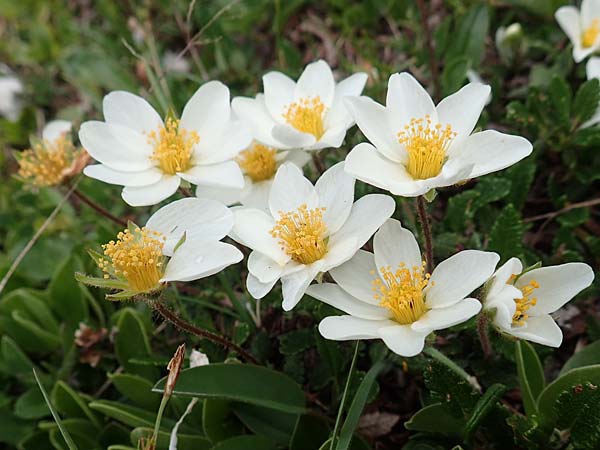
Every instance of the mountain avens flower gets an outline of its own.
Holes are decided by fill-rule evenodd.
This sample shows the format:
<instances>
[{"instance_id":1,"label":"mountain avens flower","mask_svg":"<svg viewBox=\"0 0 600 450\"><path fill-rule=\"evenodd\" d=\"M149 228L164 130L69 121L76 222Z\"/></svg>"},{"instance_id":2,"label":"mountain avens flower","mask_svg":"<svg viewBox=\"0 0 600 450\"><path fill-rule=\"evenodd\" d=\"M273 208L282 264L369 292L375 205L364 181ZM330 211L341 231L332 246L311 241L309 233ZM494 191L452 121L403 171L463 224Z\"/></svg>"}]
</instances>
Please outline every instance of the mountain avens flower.
<instances>
[{"instance_id":1,"label":"mountain avens flower","mask_svg":"<svg viewBox=\"0 0 600 450\"><path fill-rule=\"evenodd\" d=\"M555 14L555 18L573 45L573 57L576 62L580 62L600 48L600 0L583 0L581 4L581 9L579 10L574 6L563 6L558 9Z\"/></svg>"}]
</instances>

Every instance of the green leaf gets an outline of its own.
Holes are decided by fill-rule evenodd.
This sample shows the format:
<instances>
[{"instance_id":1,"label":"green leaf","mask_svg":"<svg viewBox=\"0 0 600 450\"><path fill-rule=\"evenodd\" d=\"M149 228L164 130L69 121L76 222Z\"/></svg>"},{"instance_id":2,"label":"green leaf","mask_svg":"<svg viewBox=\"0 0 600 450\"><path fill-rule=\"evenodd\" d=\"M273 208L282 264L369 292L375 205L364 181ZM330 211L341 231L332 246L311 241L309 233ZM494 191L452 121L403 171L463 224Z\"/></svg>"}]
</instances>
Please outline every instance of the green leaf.
<instances>
[{"instance_id":1,"label":"green leaf","mask_svg":"<svg viewBox=\"0 0 600 450\"><path fill-rule=\"evenodd\" d=\"M538 398L537 407L543 429L551 429L556 423L558 419L554 406L562 392L566 391L579 384L590 383L596 385L600 385L600 364L572 369L545 387Z\"/></svg>"},{"instance_id":2,"label":"green leaf","mask_svg":"<svg viewBox=\"0 0 600 450\"><path fill-rule=\"evenodd\" d=\"M143 409L117 402L104 400L98 400L90 403L89 406L92 410L97 411L124 424L134 428L139 427L148 427L153 428L155 423L156 413L147 411ZM175 424L174 420L163 417L161 424L161 428L170 431ZM185 423L180 426L180 430L185 433L195 431Z\"/></svg>"},{"instance_id":3,"label":"green leaf","mask_svg":"<svg viewBox=\"0 0 600 450\"><path fill-rule=\"evenodd\" d=\"M371 389L376 381L377 377L385 365L384 361L380 361L373 365L369 370L362 381L354 397L350 406L344 423L340 430L339 441L335 450L348 450L357 425L368 398Z\"/></svg>"},{"instance_id":4,"label":"green leaf","mask_svg":"<svg viewBox=\"0 0 600 450\"><path fill-rule=\"evenodd\" d=\"M524 226L520 216L512 204L508 204L497 218L495 223L490 233L488 245L488 250L498 252L501 257L501 261L505 261L512 256L519 256L523 254L523 241Z\"/></svg>"},{"instance_id":5,"label":"green leaf","mask_svg":"<svg viewBox=\"0 0 600 450\"><path fill-rule=\"evenodd\" d=\"M12 375L27 375L31 374L31 370L35 367L31 360L27 356L19 347L14 340L7 336L3 336L1 342L2 356L6 364L10 369Z\"/></svg>"},{"instance_id":6,"label":"green leaf","mask_svg":"<svg viewBox=\"0 0 600 450\"><path fill-rule=\"evenodd\" d=\"M174 392L175 395L221 399L243 402L290 413L303 413L305 409L304 392L295 382L285 375L268 368L250 365L220 363L186 369L181 372ZM155 384L154 391L162 393L166 377Z\"/></svg>"},{"instance_id":7,"label":"green leaf","mask_svg":"<svg viewBox=\"0 0 600 450\"><path fill-rule=\"evenodd\" d=\"M139 406L153 411L157 410L161 400L161 397L153 392L152 391L153 384L145 378L137 375L124 373L113 374L109 374L108 377L120 393L127 397Z\"/></svg>"},{"instance_id":8,"label":"green leaf","mask_svg":"<svg viewBox=\"0 0 600 450\"><path fill-rule=\"evenodd\" d=\"M221 441L230 436L242 433L243 427L232 412L229 401L213 399L205 399L202 414L203 429L208 438L214 443Z\"/></svg>"},{"instance_id":9,"label":"green leaf","mask_svg":"<svg viewBox=\"0 0 600 450\"><path fill-rule=\"evenodd\" d=\"M538 356L533 347L526 341L522 340L518 340L515 345L515 356L520 387L525 410L526 414L529 416L537 414L537 400L545 385L545 380L542 366Z\"/></svg>"},{"instance_id":10,"label":"green leaf","mask_svg":"<svg viewBox=\"0 0 600 450\"><path fill-rule=\"evenodd\" d=\"M469 58L473 67L478 67L483 56L485 48L485 42L489 27L489 13L487 5L483 4L476 4L468 9L458 22L446 55L446 60L451 61L459 57L464 57Z\"/></svg>"},{"instance_id":11,"label":"green leaf","mask_svg":"<svg viewBox=\"0 0 600 450\"><path fill-rule=\"evenodd\" d=\"M245 426L255 434L263 436L276 443L282 446L288 446L299 418L297 414L283 413L279 411L251 404L239 403L232 403L232 410Z\"/></svg>"},{"instance_id":12,"label":"green leaf","mask_svg":"<svg viewBox=\"0 0 600 450\"><path fill-rule=\"evenodd\" d=\"M559 375L563 375L572 369L596 364L600 364L600 339L586 346L571 356L563 366Z\"/></svg>"},{"instance_id":13,"label":"green leaf","mask_svg":"<svg viewBox=\"0 0 600 450\"><path fill-rule=\"evenodd\" d=\"M311 415L302 415L298 421L290 442L290 450L318 450L321 446L323 442L327 440L330 434L330 428L324 420L318 417Z\"/></svg>"},{"instance_id":14,"label":"green leaf","mask_svg":"<svg viewBox=\"0 0 600 450\"><path fill-rule=\"evenodd\" d=\"M449 366L438 361L434 360L425 372L425 383L430 391L432 399L441 403L449 409L454 415L466 417L471 413L478 399L479 395L475 390L470 382L463 376L458 373Z\"/></svg>"},{"instance_id":15,"label":"green leaf","mask_svg":"<svg viewBox=\"0 0 600 450\"><path fill-rule=\"evenodd\" d=\"M442 84L442 89L444 93L452 93L461 88L467 77L467 72L471 65L471 58L464 56L459 56L449 61L444 67L441 80Z\"/></svg>"},{"instance_id":16,"label":"green leaf","mask_svg":"<svg viewBox=\"0 0 600 450\"><path fill-rule=\"evenodd\" d=\"M56 335L47 331L34 322L26 318L18 311L13 311L12 318L16 323L29 332L37 339L39 350L49 351L58 350L61 346L61 339Z\"/></svg>"},{"instance_id":17,"label":"green leaf","mask_svg":"<svg viewBox=\"0 0 600 450\"><path fill-rule=\"evenodd\" d=\"M446 407L440 403L435 403L424 407L415 413L404 425L406 429L414 431L420 431L430 433L440 433L455 436L461 436L467 422L459 416L450 413Z\"/></svg>"},{"instance_id":18,"label":"green leaf","mask_svg":"<svg viewBox=\"0 0 600 450\"><path fill-rule=\"evenodd\" d=\"M211 442L203 436L192 434L186 434L178 432L177 435L177 450L207 450L213 448ZM132 445L137 445L141 437L148 437L153 435L153 428L145 427L137 427L131 433L130 438ZM165 449L169 448L170 435L171 431L164 431L160 430L158 434L157 444L156 449Z\"/></svg>"},{"instance_id":19,"label":"green leaf","mask_svg":"<svg viewBox=\"0 0 600 450\"><path fill-rule=\"evenodd\" d=\"M50 411L40 390L36 386L20 396L15 403L14 410L15 416L26 419L38 419L50 415Z\"/></svg>"},{"instance_id":20,"label":"green leaf","mask_svg":"<svg viewBox=\"0 0 600 450\"><path fill-rule=\"evenodd\" d=\"M87 304L80 286L74 276L75 272L81 268L81 262L73 256L58 267L52 279L48 288L49 300L51 306L64 320L68 325L69 329L73 330L83 321L88 317L88 309Z\"/></svg>"},{"instance_id":21,"label":"green leaf","mask_svg":"<svg viewBox=\"0 0 600 450\"><path fill-rule=\"evenodd\" d=\"M101 424L100 420L94 412L90 410L85 399L60 379L55 385L52 391L51 396L53 403L58 411L63 414L70 417L84 417L90 420L96 427L100 428Z\"/></svg>"},{"instance_id":22,"label":"green leaf","mask_svg":"<svg viewBox=\"0 0 600 450\"><path fill-rule=\"evenodd\" d=\"M573 110L574 122L576 126L580 125L592 117L598 108L600 101L600 84L598 79L593 78L583 83L577 90L573 104Z\"/></svg>"},{"instance_id":23,"label":"green leaf","mask_svg":"<svg viewBox=\"0 0 600 450\"><path fill-rule=\"evenodd\" d=\"M576 449L589 450L596 450L600 445L600 413L600 390L597 385L589 383L579 384L567 391L562 392L555 406L555 410L558 417L557 428L563 430L567 429L570 430L570 442Z\"/></svg>"},{"instance_id":24,"label":"green leaf","mask_svg":"<svg viewBox=\"0 0 600 450\"><path fill-rule=\"evenodd\" d=\"M533 158L526 158L525 160L518 163L507 169L505 173L507 178L509 178L511 182L510 192L508 196L508 201L514 205L516 209L520 211L522 209L533 182L537 166Z\"/></svg>"},{"instance_id":25,"label":"green leaf","mask_svg":"<svg viewBox=\"0 0 600 450\"><path fill-rule=\"evenodd\" d=\"M98 448L98 444L96 441L96 436L97 430L95 426L85 419L74 418L64 419L63 422L64 427L69 434L71 436L76 447L82 449ZM66 448L67 445L59 429L55 423L41 422L39 425L40 429L44 429L48 431L50 440L54 446L58 446L58 448Z\"/></svg>"},{"instance_id":26,"label":"green leaf","mask_svg":"<svg viewBox=\"0 0 600 450\"><path fill-rule=\"evenodd\" d=\"M275 448L274 444L266 438L259 436L238 436L220 442L211 449L212 450L274 450Z\"/></svg>"},{"instance_id":27,"label":"green leaf","mask_svg":"<svg viewBox=\"0 0 600 450\"><path fill-rule=\"evenodd\" d=\"M496 407L498 401L507 388L501 384L495 384L486 390L486 391L476 404L472 413L465 427L465 440L470 441L482 422Z\"/></svg>"},{"instance_id":28,"label":"green leaf","mask_svg":"<svg viewBox=\"0 0 600 450\"><path fill-rule=\"evenodd\" d=\"M305 329L296 330L289 332L278 337L279 341L279 350L284 355L293 355L304 351L311 347L315 346L314 332L312 328L303 328Z\"/></svg>"},{"instance_id":29,"label":"green leaf","mask_svg":"<svg viewBox=\"0 0 600 450\"><path fill-rule=\"evenodd\" d=\"M549 95L556 114L555 119L559 124L568 125L570 116L571 100L572 93L570 88L566 81L561 77L557 75L554 75L551 80L549 87Z\"/></svg>"},{"instance_id":30,"label":"green leaf","mask_svg":"<svg viewBox=\"0 0 600 450\"><path fill-rule=\"evenodd\" d=\"M115 350L117 358L126 371L136 374L151 380L155 380L159 376L158 368L131 362L132 359L152 356L152 352L146 330L138 312L130 308L125 308L121 313L117 324L118 332L115 338Z\"/></svg>"}]
</instances>

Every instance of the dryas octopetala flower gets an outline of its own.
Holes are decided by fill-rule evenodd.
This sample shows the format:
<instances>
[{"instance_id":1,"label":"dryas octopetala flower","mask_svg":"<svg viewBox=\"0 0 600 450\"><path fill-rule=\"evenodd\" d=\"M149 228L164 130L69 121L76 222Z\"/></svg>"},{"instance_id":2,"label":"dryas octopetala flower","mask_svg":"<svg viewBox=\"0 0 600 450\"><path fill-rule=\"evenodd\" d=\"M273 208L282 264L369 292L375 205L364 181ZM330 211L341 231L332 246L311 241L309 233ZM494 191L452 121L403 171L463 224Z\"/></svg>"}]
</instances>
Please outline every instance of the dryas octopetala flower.
<instances>
[{"instance_id":1,"label":"dryas octopetala flower","mask_svg":"<svg viewBox=\"0 0 600 450\"><path fill-rule=\"evenodd\" d=\"M470 83L435 106L427 91L408 73L392 74L389 79L386 106L382 106L368 97L347 97L346 102L358 126L370 142L357 145L346 158L346 170L360 180L402 196L419 196L435 188L449 186L476 177L506 168L530 154L532 150L531 144L524 138L488 130L471 134L490 94L490 87L477 83Z\"/></svg>"},{"instance_id":2,"label":"dryas octopetala flower","mask_svg":"<svg viewBox=\"0 0 600 450\"><path fill-rule=\"evenodd\" d=\"M238 163L244 175L244 187L240 189L230 188L213 188L199 187L196 196L216 199L228 205L233 205L239 203L243 206L267 210L270 190L277 170L283 163L290 162L301 168L309 161L309 155L303 150L278 150L254 140L249 147L240 152L235 159Z\"/></svg>"},{"instance_id":3,"label":"dryas octopetala flower","mask_svg":"<svg viewBox=\"0 0 600 450\"><path fill-rule=\"evenodd\" d=\"M360 95L367 80L366 73L357 73L336 84L330 66L324 61L320 60L307 65L297 82L280 72L272 71L263 76L264 94L259 94L254 98L237 97L233 99L232 106L236 114L251 126L255 139L268 146L281 149L299 149L314 150L340 147L348 130L354 123L343 102L344 97L350 95Z\"/></svg>"},{"instance_id":4,"label":"dryas octopetala flower","mask_svg":"<svg viewBox=\"0 0 600 450\"><path fill-rule=\"evenodd\" d=\"M349 315L327 317L320 322L319 331L325 338L335 340L380 339L395 353L407 357L416 355L422 351L426 336L433 331L450 327L468 320L480 311L482 305L477 299L467 298L470 293L482 285L493 273L499 258L498 254L474 250L461 251L439 264L431 274L425 273L425 264L415 237L396 220L389 219L374 236L374 253L359 250L354 257L344 264L331 270L330 274L337 284L327 283L313 285L308 288L307 294L344 312Z\"/></svg>"},{"instance_id":5,"label":"dryas octopetala flower","mask_svg":"<svg viewBox=\"0 0 600 450\"><path fill-rule=\"evenodd\" d=\"M82 144L100 164L88 166L84 172L88 176L105 182L124 186L121 197L132 206L153 205L169 197L176 192L182 180L201 186L212 186L242 188L244 181L239 167L233 159L240 151L248 146L251 140L249 129L231 116L229 88L217 81L211 81L200 87L185 106L180 120L168 117L164 123L157 112L142 98L127 92L117 91L104 96L103 107L105 122L95 121L86 122L80 127L79 136Z\"/></svg>"},{"instance_id":6,"label":"dryas octopetala flower","mask_svg":"<svg viewBox=\"0 0 600 450\"><path fill-rule=\"evenodd\" d=\"M559 8L555 14L555 18L573 45L573 57L575 62L579 62L600 48L600 0L583 0L581 4L581 9L579 10L574 6L564 6Z\"/></svg>"},{"instance_id":7,"label":"dryas octopetala flower","mask_svg":"<svg viewBox=\"0 0 600 450\"><path fill-rule=\"evenodd\" d=\"M486 285L486 293L483 300L485 310L495 311L493 322L498 330L516 337L552 347L558 347L562 342L562 331L550 315L558 310L576 295L591 284L595 276L590 266L583 263L568 263L556 266L542 267L524 271L521 261L517 258L511 258L497 270L493 277Z\"/></svg>"},{"instance_id":8,"label":"dryas octopetala flower","mask_svg":"<svg viewBox=\"0 0 600 450\"><path fill-rule=\"evenodd\" d=\"M254 251L249 255L247 287L253 298L261 298L269 292L281 277L283 296L283 309L290 310L300 301L307 287L319 273L328 271L348 260L394 212L395 204L391 197L379 194L367 195L354 202L354 179L344 171L344 162L337 164L325 172L314 185L304 177L298 167L290 163L282 165L277 171L269 197L270 214L260 209L242 208L236 210L234 226L231 237Z\"/></svg>"},{"instance_id":9,"label":"dryas octopetala flower","mask_svg":"<svg viewBox=\"0 0 600 450\"><path fill-rule=\"evenodd\" d=\"M93 278L77 273L77 279L85 284L119 290L116 294L107 295L107 299L114 300L126 299L139 294L148 294L162 289L167 282L176 281L191 281L209 276L242 259L243 255L235 246L219 241L230 232L233 222L233 214L229 209L217 201L207 199L188 198L175 201L161 208L151 216L145 226L141 228L132 223L113 240L103 246L103 253L90 252L103 274L103 278Z\"/></svg>"},{"instance_id":10,"label":"dryas octopetala flower","mask_svg":"<svg viewBox=\"0 0 600 450\"><path fill-rule=\"evenodd\" d=\"M19 167L17 175L23 181L36 187L47 187L60 185L67 179L81 172L89 160L89 156L86 152L76 148L73 144L70 134L71 128L71 123L63 120L57 120L47 123L42 132L42 139L32 139L31 149L26 150L15 154Z\"/></svg>"}]
</instances>

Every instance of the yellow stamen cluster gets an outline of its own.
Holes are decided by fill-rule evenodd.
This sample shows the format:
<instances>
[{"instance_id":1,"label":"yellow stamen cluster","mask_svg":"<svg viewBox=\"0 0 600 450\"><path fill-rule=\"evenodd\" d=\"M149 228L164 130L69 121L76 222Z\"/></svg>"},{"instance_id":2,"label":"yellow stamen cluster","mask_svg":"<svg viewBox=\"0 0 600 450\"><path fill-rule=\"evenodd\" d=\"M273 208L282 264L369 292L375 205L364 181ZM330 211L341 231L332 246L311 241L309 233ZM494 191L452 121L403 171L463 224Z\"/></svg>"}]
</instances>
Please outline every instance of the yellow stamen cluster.
<instances>
[{"instance_id":1,"label":"yellow stamen cluster","mask_svg":"<svg viewBox=\"0 0 600 450\"><path fill-rule=\"evenodd\" d=\"M276 171L276 150L258 143L254 143L250 148L240 153L237 159L237 161L244 173L251 178L253 182L258 182L270 179L273 177Z\"/></svg>"},{"instance_id":2,"label":"yellow stamen cluster","mask_svg":"<svg viewBox=\"0 0 600 450\"><path fill-rule=\"evenodd\" d=\"M383 281L377 278L373 281L374 298L379 301L380 306L387 308L392 314L395 321L403 325L407 325L416 321L427 312L426 299L423 291L429 282L430 274L425 272L425 262L420 266L415 266L410 269L402 262L394 273L390 267L382 267L380 270Z\"/></svg>"},{"instance_id":3,"label":"yellow stamen cluster","mask_svg":"<svg viewBox=\"0 0 600 450\"><path fill-rule=\"evenodd\" d=\"M527 312L531 307L535 306L537 302L537 298L531 297L534 290L540 287L538 282L536 280L532 280L526 285L521 287L520 289L523 295L522 299L515 299L516 310L512 318L512 326L524 326L529 316Z\"/></svg>"},{"instance_id":4,"label":"yellow stamen cluster","mask_svg":"<svg viewBox=\"0 0 600 450\"><path fill-rule=\"evenodd\" d=\"M325 107L319 96L312 98L305 98L291 104L283 115L286 122L300 132L312 134L318 140L323 136L324 132L323 116L325 111Z\"/></svg>"},{"instance_id":5,"label":"yellow stamen cluster","mask_svg":"<svg viewBox=\"0 0 600 450\"><path fill-rule=\"evenodd\" d=\"M130 290L137 292L149 292L157 289L160 285L159 281L163 276L166 260L163 254L163 249L166 238L161 233L144 228L130 227L117 235L117 241L111 241L103 246L105 259L99 260L98 265L103 271L105 280L114 277L126 280Z\"/></svg>"},{"instance_id":6,"label":"yellow stamen cluster","mask_svg":"<svg viewBox=\"0 0 600 450\"><path fill-rule=\"evenodd\" d=\"M65 137L60 137L53 142L45 141L38 142L32 145L32 149L26 150L22 152L16 157L19 165L18 176L34 186L41 187L55 186L61 184L67 175L70 167L79 152L75 148L70 140Z\"/></svg>"},{"instance_id":7,"label":"yellow stamen cluster","mask_svg":"<svg viewBox=\"0 0 600 450\"><path fill-rule=\"evenodd\" d=\"M281 217L269 234L278 240L284 251L295 261L302 264L310 264L320 259L327 253L328 249L327 238L326 239L327 228L323 220L323 212L325 208L308 209L306 204L302 204L297 210L284 213L280 212Z\"/></svg>"},{"instance_id":8,"label":"yellow stamen cluster","mask_svg":"<svg viewBox=\"0 0 600 450\"><path fill-rule=\"evenodd\" d=\"M151 159L157 162L161 170L165 173L170 175L174 175L178 172L186 172L192 165L193 147L201 140L196 132L179 128L179 120L171 118L166 119L165 126L157 131L148 132L148 141L154 148Z\"/></svg>"},{"instance_id":9,"label":"yellow stamen cluster","mask_svg":"<svg viewBox=\"0 0 600 450\"><path fill-rule=\"evenodd\" d=\"M594 19L589 27L584 30L581 35L581 39L582 47L587 48L592 47L596 41L597 38L600 33L600 19Z\"/></svg>"},{"instance_id":10,"label":"yellow stamen cluster","mask_svg":"<svg viewBox=\"0 0 600 450\"><path fill-rule=\"evenodd\" d=\"M398 140L406 149L408 153L408 162L406 168L409 174L415 179L425 179L437 176L441 171L442 167L446 160L446 153L451 142L456 135L449 124L444 127L440 124L432 125L432 120L428 114L423 118L413 118L408 125L404 125L404 130L397 134Z\"/></svg>"}]
</instances>

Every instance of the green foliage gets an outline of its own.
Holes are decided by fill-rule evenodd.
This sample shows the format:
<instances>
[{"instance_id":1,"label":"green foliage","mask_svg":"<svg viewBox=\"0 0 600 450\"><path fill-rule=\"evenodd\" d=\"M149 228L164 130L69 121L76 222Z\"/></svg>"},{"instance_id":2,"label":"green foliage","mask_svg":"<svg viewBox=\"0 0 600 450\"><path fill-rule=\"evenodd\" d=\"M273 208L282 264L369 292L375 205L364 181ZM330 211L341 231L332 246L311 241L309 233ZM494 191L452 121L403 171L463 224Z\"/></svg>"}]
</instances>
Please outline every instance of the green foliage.
<instances>
[{"instance_id":1,"label":"green foliage","mask_svg":"<svg viewBox=\"0 0 600 450\"><path fill-rule=\"evenodd\" d=\"M561 429L570 431L570 441L575 448L591 450L597 448L600 444L600 416L598 413L600 406L600 392L598 386L588 382L584 384L578 384L569 390L561 393L555 406L556 411L559 418L556 426Z\"/></svg>"},{"instance_id":2,"label":"green foliage","mask_svg":"<svg viewBox=\"0 0 600 450\"><path fill-rule=\"evenodd\" d=\"M509 259L509 255L519 257L523 255L523 235L525 227L519 214L512 204L509 204L498 217L491 230L488 246L488 250L497 252L501 257L501 263Z\"/></svg>"},{"instance_id":3,"label":"green foliage","mask_svg":"<svg viewBox=\"0 0 600 450\"><path fill-rule=\"evenodd\" d=\"M525 410L528 415L532 415L537 414L537 400L545 385L545 380L543 370L538 356L532 345L525 341L517 341L515 345L515 358L517 366L517 371Z\"/></svg>"}]
</instances>

